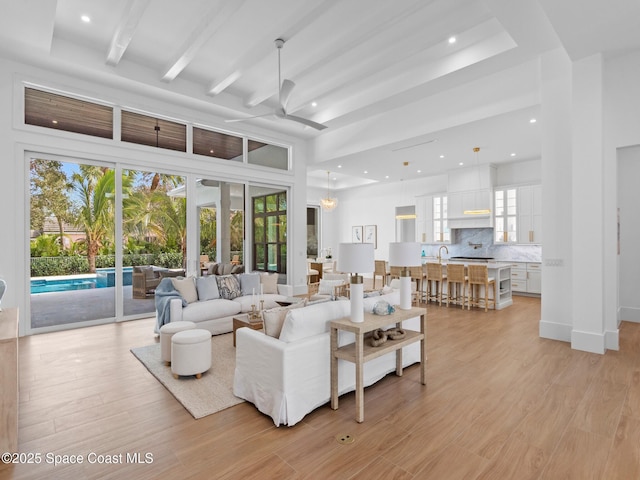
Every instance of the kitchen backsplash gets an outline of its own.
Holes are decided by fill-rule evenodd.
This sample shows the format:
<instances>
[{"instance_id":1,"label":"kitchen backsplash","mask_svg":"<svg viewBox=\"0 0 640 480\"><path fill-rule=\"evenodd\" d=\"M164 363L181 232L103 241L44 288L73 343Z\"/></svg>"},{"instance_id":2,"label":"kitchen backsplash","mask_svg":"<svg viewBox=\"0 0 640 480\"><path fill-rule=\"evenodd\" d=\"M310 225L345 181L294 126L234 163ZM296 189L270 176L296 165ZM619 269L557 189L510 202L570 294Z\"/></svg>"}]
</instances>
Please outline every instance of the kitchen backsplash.
<instances>
[{"instance_id":1,"label":"kitchen backsplash","mask_svg":"<svg viewBox=\"0 0 640 480\"><path fill-rule=\"evenodd\" d=\"M493 257L499 261L541 262L542 258L541 252L542 248L541 245L495 245L493 240L494 230L491 228L470 228L455 230L454 239L455 243L447 246L449 252L447 255L443 250L443 258L447 258L453 256L486 257ZM440 245L426 244L422 245L423 256L437 256Z\"/></svg>"}]
</instances>

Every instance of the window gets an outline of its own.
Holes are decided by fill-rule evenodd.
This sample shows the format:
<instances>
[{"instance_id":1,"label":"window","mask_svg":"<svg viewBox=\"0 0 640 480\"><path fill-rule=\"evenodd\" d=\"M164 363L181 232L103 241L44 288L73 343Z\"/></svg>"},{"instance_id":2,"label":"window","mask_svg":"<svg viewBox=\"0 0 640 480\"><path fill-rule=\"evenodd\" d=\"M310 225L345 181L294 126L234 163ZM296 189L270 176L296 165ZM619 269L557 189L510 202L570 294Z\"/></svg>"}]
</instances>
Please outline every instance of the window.
<instances>
[{"instance_id":1,"label":"window","mask_svg":"<svg viewBox=\"0 0 640 480\"><path fill-rule=\"evenodd\" d=\"M113 108L106 106L31 88L25 88L25 124L38 126L88 135L112 139L113 135Z\"/></svg>"},{"instance_id":2,"label":"window","mask_svg":"<svg viewBox=\"0 0 640 480\"><path fill-rule=\"evenodd\" d=\"M283 147L271 145L253 140L248 140L248 164L259 165L282 170L288 170L289 166L288 155L288 149Z\"/></svg>"},{"instance_id":3,"label":"window","mask_svg":"<svg viewBox=\"0 0 640 480\"><path fill-rule=\"evenodd\" d=\"M172 150L186 152L186 125L161 119L126 111L122 111L121 141L127 142Z\"/></svg>"},{"instance_id":4,"label":"window","mask_svg":"<svg viewBox=\"0 0 640 480\"><path fill-rule=\"evenodd\" d=\"M287 246L286 242L287 220L287 204L286 191L257 196L252 198L254 249L253 269L262 271L286 273Z\"/></svg>"},{"instance_id":5,"label":"window","mask_svg":"<svg viewBox=\"0 0 640 480\"><path fill-rule=\"evenodd\" d=\"M234 136L200 128L194 126L193 131L193 153L201 155L239 162L243 162L243 141L242 137Z\"/></svg>"},{"instance_id":6,"label":"window","mask_svg":"<svg viewBox=\"0 0 640 480\"><path fill-rule=\"evenodd\" d=\"M511 189L495 190L495 243L506 243L517 242L517 219L516 188Z\"/></svg>"},{"instance_id":7,"label":"window","mask_svg":"<svg viewBox=\"0 0 640 480\"><path fill-rule=\"evenodd\" d=\"M433 241L439 243L451 243L451 235L447 220L447 196L433 196Z\"/></svg>"}]
</instances>

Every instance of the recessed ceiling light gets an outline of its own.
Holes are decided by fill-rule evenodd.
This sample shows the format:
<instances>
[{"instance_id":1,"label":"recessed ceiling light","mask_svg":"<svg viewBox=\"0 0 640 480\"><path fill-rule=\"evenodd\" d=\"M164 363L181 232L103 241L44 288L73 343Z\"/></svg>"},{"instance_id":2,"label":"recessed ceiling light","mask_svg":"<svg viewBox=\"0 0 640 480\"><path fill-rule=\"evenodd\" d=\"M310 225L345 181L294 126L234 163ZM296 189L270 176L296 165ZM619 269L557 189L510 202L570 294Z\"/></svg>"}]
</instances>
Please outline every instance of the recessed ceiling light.
<instances>
[{"instance_id":1,"label":"recessed ceiling light","mask_svg":"<svg viewBox=\"0 0 640 480\"><path fill-rule=\"evenodd\" d=\"M459 166L463 166L464 164L464 162L459 162Z\"/></svg>"},{"instance_id":2,"label":"recessed ceiling light","mask_svg":"<svg viewBox=\"0 0 640 480\"><path fill-rule=\"evenodd\" d=\"M388 179L389 177L389 175L387 175L386 174L385 179Z\"/></svg>"},{"instance_id":3,"label":"recessed ceiling light","mask_svg":"<svg viewBox=\"0 0 640 480\"><path fill-rule=\"evenodd\" d=\"M530 124L531 122L532 124L537 122L536 118L531 118L530 120Z\"/></svg>"},{"instance_id":4,"label":"recessed ceiling light","mask_svg":"<svg viewBox=\"0 0 640 480\"><path fill-rule=\"evenodd\" d=\"M442 159L446 157L444 155L440 155L441 160Z\"/></svg>"},{"instance_id":5,"label":"recessed ceiling light","mask_svg":"<svg viewBox=\"0 0 640 480\"><path fill-rule=\"evenodd\" d=\"M337 169L338 168L342 168L342 165L338 165Z\"/></svg>"},{"instance_id":6,"label":"recessed ceiling light","mask_svg":"<svg viewBox=\"0 0 640 480\"><path fill-rule=\"evenodd\" d=\"M56 120L52 120L53 125L54 124L58 124L58 121Z\"/></svg>"},{"instance_id":7,"label":"recessed ceiling light","mask_svg":"<svg viewBox=\"0 0 640 480\"><path fill-rule=\"evenodd\" d=\"M366 170L362 173L367 174L368 174L368 171Z\"/></svg>"},{"instance_id":8,"label":"recessed ceiling light","mask_svg":"<svg viewBox=\"0 0 640 480\"><path fill-rule=\"evenodd\" d=\"M84 23L89 23L91 22L91 18L87 15L83 15L82 14L81 19Z\"/></svg>"},{"instance_id":9,"label":"recessed ceiling light","mask_svg":"<svg viewBox=\"0 0 640 480\"><path fill-rule=\"evenodd\" d=\"M311 103L312 108L313 107L317 107L317 101L316 103L315 101Z\"/></svg>"},{"instance_id":10,"label":"recessed ceiling light","mask_svg":"<svg viewBox=\"0 0 640 480\"><path fill-rule=\"evenodd\" d=\"M516 155L516 153L511 153L510 155L511 157L515 157Z\"/></svg>"},{"instance_id":11,"label":"recessed ceiling light","mask_svg":"<svg viewBox=\"0 0 640 480\"><path fill-rule=\"evenodd\" d=\"M449 36L448 43L451 44L457 43L456 42L456 38L455 36L451 36L450 38Z\"/></svg>"},{"instance_id":12,"label":"recessed ceiling light","mask_svg":"<svg viewBox=\"0 0 640 480\"><path fill-rule=\"evenodd\" d=\"M417 173L421 173L422 171L421 170L417 170Z\"/></svg>"}]
</instances>

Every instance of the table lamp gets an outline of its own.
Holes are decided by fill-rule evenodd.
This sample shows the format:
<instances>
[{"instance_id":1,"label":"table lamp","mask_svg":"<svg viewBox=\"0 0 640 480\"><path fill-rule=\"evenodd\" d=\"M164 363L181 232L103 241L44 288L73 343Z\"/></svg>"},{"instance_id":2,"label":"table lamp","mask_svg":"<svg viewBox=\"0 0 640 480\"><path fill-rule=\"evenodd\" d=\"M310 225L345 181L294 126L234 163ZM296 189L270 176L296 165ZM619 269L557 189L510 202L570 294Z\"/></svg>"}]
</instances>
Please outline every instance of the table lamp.
<instances>
[{"instance_id":1,"label":"table lamp","mask_svg":"<svg viewBox=\"0 0 640 480\"><path fill-rule=\"evenodd\" d=\"M400 275L400 303L399 308L405 310L411 309L411 276L409 267L416 266L421 266L421 244L416 242L393 242L389 244L389 266L402 267Z\"/></svg>"},{"instance_id":2,"label":"table lamp","mask_svg":"<svg viewBox=\"0 0 640 480\"><path fill-rule=\"evenodd\" d=\"M338 256L337 267L338 271L343 272L351 273L350 288L350 293L351 311L350 318L352 322L359 323L364 321L363 292L363 277L359 274L372 272L375 270L374 253L374 245L371 243L340 243L338 247Z\"/></svg>"}]
</instances>

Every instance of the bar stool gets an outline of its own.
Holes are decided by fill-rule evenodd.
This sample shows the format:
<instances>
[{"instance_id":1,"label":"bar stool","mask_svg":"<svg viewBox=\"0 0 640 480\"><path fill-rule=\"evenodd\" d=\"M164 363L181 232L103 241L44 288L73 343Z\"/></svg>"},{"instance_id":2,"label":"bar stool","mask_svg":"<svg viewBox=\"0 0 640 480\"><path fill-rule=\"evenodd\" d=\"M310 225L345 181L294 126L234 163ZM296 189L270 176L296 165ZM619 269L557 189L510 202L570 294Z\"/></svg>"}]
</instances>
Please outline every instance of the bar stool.
<instances>
[{"instance_id":1,"label":"bar stool","mask_svg":"<svg viewBox=\"0 0 640 480\"><path fill-rule=\"evenodd\" d=\"M467 275L465 275L465 266L461 264L448 264L446 268L447 274L448 293L447 296L447 308L451 302L455 305L461 305L463 310L466 302L466 287L468 279Z\"/></svg>"},{"instance_id":2,"label":"bar stool","mask_svg":"<svg viewBox=\"0 0 640 480\"><path fill-rule=\"evenodd\" d=\"M426 277L427 285L427 301L438 301L440 307L442 304L442 299L444 287L444 283L447 279L447 275L443 273L442 265L438 263L427 263L427 273ZM433 291L435 286L435 292Z\"/></svg>"},{"instance_id":3,"label":"bar stool","mask_svg":"<svg viewBox=\"0 0 640 480\"><path fill-rule=\"evenodd\" d=\"M492 303L495 310L496 302L496 285L495 278L488 276L488 267L485 265L470 265L468 267L469 294L468 309L470 310L471 306L481 307L480 286L484 286L484 307L486 312L490 303ZM493 286L493 298L489 298L489 286Z\"/></svg>"},{"instance_id":4,"label":"bar stool","mask_svg":"<svg viewBox=\"0 0 640 480\"><path fill-rule=\"evenodd\" d=\"M375 260L374 266L373 283L373 288L375 291L376 279L378 277L382 277L382 285L383 287L387 285L390 276L390 272L388 268L388 262L381 260Z\"/></svg>"}]
</instances>

